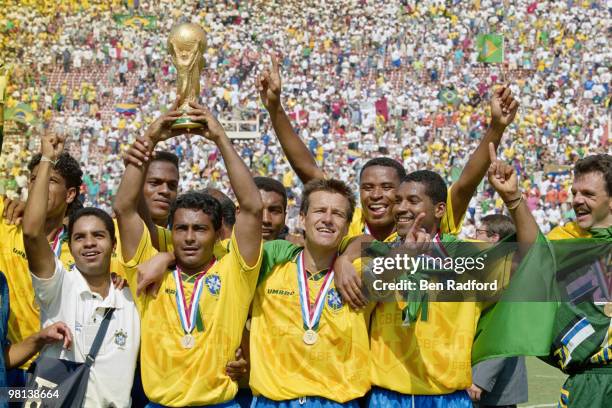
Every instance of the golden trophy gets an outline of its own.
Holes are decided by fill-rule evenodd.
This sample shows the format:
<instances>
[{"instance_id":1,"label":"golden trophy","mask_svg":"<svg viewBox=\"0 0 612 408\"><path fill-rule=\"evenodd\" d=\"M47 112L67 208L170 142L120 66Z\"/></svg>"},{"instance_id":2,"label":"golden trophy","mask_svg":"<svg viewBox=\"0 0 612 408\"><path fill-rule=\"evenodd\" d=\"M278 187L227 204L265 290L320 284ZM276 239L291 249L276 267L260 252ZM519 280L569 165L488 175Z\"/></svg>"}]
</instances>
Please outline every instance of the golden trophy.
<instances>
[{"instance_id":1,"label":"golden trophy","mask_svg":"<svg viewBox=\"0 0 612 408\"><path fill-rule=\"evenodd\" d=\"M183 112L183 116L176 120L172 126L173 129L188 129L204 127L202 123L194 122L188 117L188 113L192 109L189 105L190 102L198 102L198 98L200 93L200 76L204 66L203 54L206 47L206 35L203 29L199 25L192 23L183 23L174 26L170 32L167 45L174 65L177 69L178 81L177 97L178 103L178 110Z\"/></svg>"}]
</instances>

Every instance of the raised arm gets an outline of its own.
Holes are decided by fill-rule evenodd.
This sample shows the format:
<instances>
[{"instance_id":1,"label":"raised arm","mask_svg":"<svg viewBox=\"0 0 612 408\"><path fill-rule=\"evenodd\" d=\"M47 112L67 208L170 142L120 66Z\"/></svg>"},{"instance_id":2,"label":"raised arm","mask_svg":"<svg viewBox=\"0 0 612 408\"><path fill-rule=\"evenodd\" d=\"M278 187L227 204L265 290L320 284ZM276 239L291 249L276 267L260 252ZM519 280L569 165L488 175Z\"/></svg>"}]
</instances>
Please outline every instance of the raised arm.
<instances>
[{"instance_id":1,"label":"raised arm","mask_svg":"<svg viewBox=\"0 0 612 408\"><path fill-rule=\"evenodd\" d=\"M483 138L475 151L470 157L459 178L453 185L451 191L451 195L452 207L455 223L462 218L466 211L470 201L476 190L486 173L491 163L489 158L488 145L492 142L496 150L499 145L504 131L506 128L514 119L519 106L518 102L513 97L509 87L501 87L494 91L491 101L491 122Z\"/></svg>"},{"instance_id":2,"label":"raised arm","mask_svg":"<svg viewBox=\"0 0 612 408\"><path fill-rule=\"evenodd\" d=\"M237 213L234 231L240 253L247 265L254 265L258 260L260 254L262 235L261 229L263 205L260 194L247 167L235 150L230 140L222 127L210 112L204 107L194 103L190 103L194 109L189 113L193 120L206 123L207 127L202 134L209 140L215 143L221 154L225 163L232 188L238 201L239 211Z\"/></svg>"},{"instance_id":3,"label":"raised arm","mask_svg":"<svg viewBox=\"0 0 612 408\"><path fill-rule=\"evenodd\" d=\"M275 132L278 138L282 148L291 166L301 180L304 184L313 179L322 179L326 176L317 165L311 153L299 136L295 133L288 116L284 110L280 101L281 91L281 84L280 71L278 59L275 55L272 55L272 71L266 69L258 79L258 88L262 101L268 112Z\"/></svg>"},{"instance_id":4,"label":"raised arm","mask_svg":"<svg viewBox=\"0 0 612 408\"><path fill-rule=\"evenodd\" d=\"M489 153L491 164L488 173L488 180L498 193L508 209L516 227L517 239L518 243L523 244L531 244L535 243L539 232L539 228L534 218L526 204L519 189L517 174L513 167L498 160L493 143L489 143Z\"/></svg>"},{"instance_id":5,"label":"raised arm","mask_svg":"<svg viewBox=\"0 0 612 408\"><path fill-rule=\"evenodd\" d=\"M142 236L144 227L143 221L138 211L141 193L150 156L157 143L182 133L182 131L171 131L171 124L182 115L179 111L172 110L161 116L154 122L150 126L145 133L144 142L148 150L146 161L142 166L138 166L130 160L126 164L126 169L123 176L113 204L113 209L117 218L121 240L121 246L122 256L125 261L131 260L135 254Z\"/></svg>"},{"instance_id":6,"label":"raised arm","mask_svg":"<svg viewBox=\"0 0 612 408\"><path fill-rule=\"evenodd\" d=\"M23 222L23 237L29 270L36 276L43 279L47 279L53 276L55 269L54 255L47 239L45 228L50 182L60 182L51 180L51 171L63 150L65 135L57 135L50 132L44 134L41 140L41 150L42 156L27 200Z\"/></svg>"}]
</instances>

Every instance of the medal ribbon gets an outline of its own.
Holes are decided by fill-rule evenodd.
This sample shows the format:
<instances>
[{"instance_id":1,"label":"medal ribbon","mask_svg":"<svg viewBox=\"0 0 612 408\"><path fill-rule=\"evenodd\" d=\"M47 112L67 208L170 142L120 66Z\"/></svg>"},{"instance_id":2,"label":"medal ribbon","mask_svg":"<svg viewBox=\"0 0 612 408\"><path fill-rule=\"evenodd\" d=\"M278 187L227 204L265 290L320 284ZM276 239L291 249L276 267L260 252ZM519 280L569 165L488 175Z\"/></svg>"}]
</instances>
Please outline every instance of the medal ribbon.
<instances>
[{"instance_id":1,"label":"medal ribbon","mask_svg":"<svg viewBox=\"0 0 612 408\"><path fill-rule=\"evenodd\" d=\"M309 288L307 282L307 272L304 266L304 253L303 251L298 255L297 264L298 283L300 299L302 319L305 327L310 330L318 326L319 321L321 317L326 296L333 279L334 274L333 267L334 259L331 264L332 265L325 278L322 286L315 301L314 308L311 310Z\"/></svg>"},{"instance_id":2,"label":"medal ribbon","mask_svg":"<svg viewBox=\"0 0 612 408\"><path fill-rule=\"evenodd\" d=\"M440 233L438 231L434 237L433 237L432 241L435 243L433 248L435 252L438 252L439 256L443 258L450 257L445 249L440 237Z\"/></svg>"},{"instance_id":3,"label":"medal ribbon","mask_svg":"<svg viewBox=\"0 0 612 408\"><path fill-rule=\"evenodd\" d=\"M66 232L64 227L62 225L62 228L56 233L54 238L51 244L51 248L56 257L59 259L61 254L61 244L63 239Z\"/></svg>"},{"instance_id":4,"label":"medal ribbon","mask_svg":"<svg viewBox=\"0 0 612 408\"><path fill-rule=\"evenodd\" d=\"M200 273L195 282L193 291L189 305L187 305L185 298L181 276L181 269L177 266L173 273L176 286L176 302L182 327L186 334L192 333L196 323L196 315L198 308L199 302L203 289L203 276L216 264L216 260L214 257L210 264Z\"/></svg>"}]
</instances>

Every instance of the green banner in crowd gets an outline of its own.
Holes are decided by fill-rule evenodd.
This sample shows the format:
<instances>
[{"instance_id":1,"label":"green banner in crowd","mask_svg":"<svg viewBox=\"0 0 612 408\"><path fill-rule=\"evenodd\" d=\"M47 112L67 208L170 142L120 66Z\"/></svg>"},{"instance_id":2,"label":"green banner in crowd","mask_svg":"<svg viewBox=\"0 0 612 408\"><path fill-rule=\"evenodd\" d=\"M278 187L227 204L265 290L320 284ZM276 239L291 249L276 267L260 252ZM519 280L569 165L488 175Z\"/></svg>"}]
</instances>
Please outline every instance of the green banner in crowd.
<instances>
[{"instance_id":1,"label":"green banner in crowd","mask_svg":"<svg viewBox=\"0 0 612 408\"><path fill-rule=\"evenodd\" d=\"M502 35L494 34L483 34L478 36L476 41L479 52L478 59L479 62L495 63L499 63L503 62L503 55L504 39Z\"/></svg>"},{"instance_id":2,"label":"green banner in crowd","mask_svg":"<svg viewBox=\"0 0 612 408\"><path fill-rule=\"evenodd\" d=\"M150 30L156 28L156 20L157 20L155 16L141 15L119 14L115 14L113 17L116 22L121 26L137 28L142 28Z\"/></svg>"},{"instance_id":3,"label":"green banner in crowd","mask_svg":"<svg viewBox=\"0 0 612 408\"><path fill-rule=\"evenodd\" d=\"M452 88L444 88L439 91L438 96L439 100L448 104L454 104L457 100L458 95L457 94L456 90Z\"/></svg>"},{"instance_id":4,"label":"green banner in crowd","mask_svg":"<svg viewBox=\"0 0 612 408\"><path fill-rule=\"evenodd\" d=\"M3 117L5 121L14 121L26 124L31 125L38 123L38 119L33 111L31 105L24 103L20 103L12 108L5 108Z\"/></svg>"}]
</instances>

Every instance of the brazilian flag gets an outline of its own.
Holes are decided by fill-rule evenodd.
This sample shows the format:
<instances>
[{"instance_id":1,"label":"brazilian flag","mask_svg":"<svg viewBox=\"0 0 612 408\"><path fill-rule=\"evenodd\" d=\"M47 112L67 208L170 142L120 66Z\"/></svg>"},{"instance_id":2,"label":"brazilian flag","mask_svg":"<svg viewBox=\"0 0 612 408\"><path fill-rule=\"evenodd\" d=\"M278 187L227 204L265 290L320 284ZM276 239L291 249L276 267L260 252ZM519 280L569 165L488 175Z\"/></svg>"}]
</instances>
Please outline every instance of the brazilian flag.
<instances>
[{"instance_id":1,"label":"brazilian flag","mask_svg":"<svg viewBox=\"0 0 612 408\"><path fill-rule=\"evenodd\" d=\"M444 88L439 91L438 95L438 99L443 102L450 105L454 104L457 100L457 93L455 89L453 88Z\"/></svg>"},{"instance_id":2,"label":"brazilian flag","mask_svg":"<svg viewBox=\"0 0 612 408\"><path fill-rule=\"evenodd\" d=\"M140 27L149 30L156 29L156 20L156 16L144 15L117 14L113 15L113 19L121 26L131 27L136 28Z\"/></svg>"},{"instance_id":3,"label":"brazilian flag","mask_svg":"<svg viewBox=\"0 0 612 408\"><path fill-rule=\"evenodd\" d=\"M479 51L478 60L479 62L494 63L502 63L504 58L503 52L504 42L504 38L502 35L494 34L482 34L477 37L476 43Z\"/></svg>"},{"instance_id":4,"label":"brazilian flag","mask_svg":"<svg viewBox=\"0 0 612 408\"><path fill-rule=\"evenodd\" d=\"M10 120L18 122L29 125L36 124L38 121L30 105L25 103L20 103L12 108L6 109L4 113L4 120L8 121Z\"/></svg>"}]
</instances>

